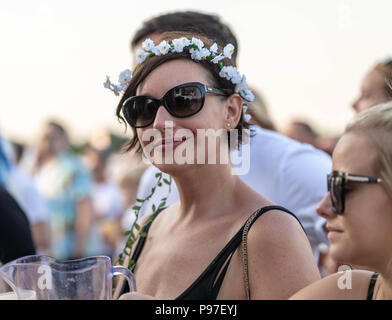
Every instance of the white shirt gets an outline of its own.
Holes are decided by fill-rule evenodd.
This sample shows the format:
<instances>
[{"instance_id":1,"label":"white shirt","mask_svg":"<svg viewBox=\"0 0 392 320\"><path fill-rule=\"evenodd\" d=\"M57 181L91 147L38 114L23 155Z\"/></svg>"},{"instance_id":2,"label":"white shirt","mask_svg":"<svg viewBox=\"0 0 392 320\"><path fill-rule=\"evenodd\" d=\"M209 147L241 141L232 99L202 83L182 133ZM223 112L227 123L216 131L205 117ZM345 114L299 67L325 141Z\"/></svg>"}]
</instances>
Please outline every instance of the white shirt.
<instances>
[{"instance_id":1,"label":"white shirt","mask_svg":"<svg viewBox=\"0 0 392 320\"><path fill-rule=\"evenodd\" d=\"M26 214L30 223L33 224L40 222L48 222L49 218L49 214L46 199L41 193L35 183L32 177L21 169L18 165L12 165L9 176L8 187L9 191L15 198Z\"/></svg>"},{"instance_id":2,"label":"white shirt","mask_svg":"<svg viewBox=\"0 0 392 320\"><path fill-rule=\"evenodd\" d=\"M117 219L123 212L123 198L121 190L116 183L110 181L106 181L102 183L93 183L92 188L91 194L92 202L97 219Z\"/></svg>"},{"instance_id":3,"label":"white shirt","mask_svg":"<svg viewBox=\"0 0 392 320\"><path fill-rule=\"evenodd\" d=\"M316 260L318 259L318 247L320 243L328 243L324 232L321 227L323 218L319 217L315 210L317 205L327 192L326 174L330 172L332 165L331 157L326 153L307 144L300 143L281 134L254 126L253 129L255 134L250 141L250 167L248 172L240 176L246 183L258 192L272 201L292 211L301 222L306 232ZM157 179L154 175L159 171L156 167L152 166L146 170L141 179L139 186L137 198L144 199L151 193L151 189L155 186ZM152 205L158 206L162 198L167 196L168 190L167 184L163 183L161 187L157 187L154 194L149 201L144 203L139 214L139 218L145 214L152 212ZM179 200L178 191L173 180L171 193L166 202L167 206ZM123 228L129 229L133 221L132 209L128 211L123 220ZM166 173L162 176L167 178Z\"/></svg>"}]
</instances>

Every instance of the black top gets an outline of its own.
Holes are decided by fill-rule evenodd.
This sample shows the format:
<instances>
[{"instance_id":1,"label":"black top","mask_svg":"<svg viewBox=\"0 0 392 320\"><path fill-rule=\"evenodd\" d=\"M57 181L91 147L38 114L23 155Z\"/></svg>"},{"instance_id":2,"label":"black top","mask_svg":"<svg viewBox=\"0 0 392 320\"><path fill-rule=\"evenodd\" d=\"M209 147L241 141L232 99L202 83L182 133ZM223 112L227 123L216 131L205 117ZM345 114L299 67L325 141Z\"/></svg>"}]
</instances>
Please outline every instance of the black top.
<instances>
[{"instance_id":1,"label":"black top","mask_svg":"<svg viewBox=\"0 0 392 320\"><path fill-rule=\"evenodd\" d=\"M200 276L181 294L175 300L215 300L217 297L231 259L236 249L238 248L242 241L242 235L245 224L244 225L218 254L215 259L211 262ZM278 206L267 206L257 210L257 214L251 225L248 227L250 228L254 221L264 213L270 210L280 210L286 212L295 217L302 227L302 225L296 216L284 207ZM138 243L132 256L132 260L136 262L142 250L147 236L139 239ZM147 233L148 232L153 220L144 226L143 231ZM155 218L163 209L156 213Z\"/></svg>"},{"instance_id":2,"label":"black top","mask_svg":"<svg viewBox=\"0 0 392 320\"><path fill-rule=\"evenodd\" d=\"M7 191L4 187L0 185L0 262L4 264L13 260L27 255L31 255L35 254L35 249L32 238L29 222L24 212L12 196Z\"/></svg>"},{"instance_id":3,"label":"black top","mask_svg":"<svg viewBox=\"0 0 392 320\"><path fill-rule=\"evenodd\" d=\"M376 272L375 271L371 277L368 289L367 298L367 300L373 300L373 298L374 288L379 274Z\"/></svg>"}]
</instances>

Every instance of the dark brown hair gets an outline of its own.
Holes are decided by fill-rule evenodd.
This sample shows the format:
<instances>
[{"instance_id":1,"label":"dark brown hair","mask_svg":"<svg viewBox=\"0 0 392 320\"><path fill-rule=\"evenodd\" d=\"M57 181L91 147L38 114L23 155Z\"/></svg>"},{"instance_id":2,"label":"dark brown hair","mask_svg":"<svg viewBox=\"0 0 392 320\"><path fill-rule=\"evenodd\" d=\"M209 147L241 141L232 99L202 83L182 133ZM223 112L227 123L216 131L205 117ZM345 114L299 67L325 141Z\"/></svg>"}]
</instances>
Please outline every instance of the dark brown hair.
<instances>
[{"instance_id":1,"label":"dark brown hair","mask_svg":"<svg viewBox=\"0 0 392 320\"><path fill-rule=\"evenodd\" d=\"M136 32L131 40L131 48L136 46L140 42L152 34L177 31L180 32L193 32L214 40L218 45L223 46L229 43L233 44L237 50L238 48L238 41L230 28L220 20L219 16L210 14L193 11L178 11L160 15L144 21L143 25ZM238 51L233 54L234 60Z\"/></svg>"},{"instance_id":2,"label":"dark brown hair","mask_svg":"<svg viewBox=\"0 0 392 320\"><path fill-rule=\"evenodd\" d=\"M116 114L121 123L122 122L127 123L121 113L122 106L125 100L136 95L136 90L139 85L154 69L168 61L179 59L191 59L190 54L186 48L183 53L170 53L158 56L153 56L143 63L137 66L132 78L116 109ZM219 76L220 69L218 65L210 62L201 60L202 61L191 60L198 63L207 70L211 83L209 84L220 89L228 89L234 94L235 85L230 81ZM193 33L165 32L160 37L160 41L164 39L169 42L182 36L189 38L195 37L203 41L204 45L208 47L212 45L213 41L201 35ZM124 145L124 150L128 151L136 147L138 152L142 150L135 129L131 128L133 136L129 142ZM235 129L238 129L238 147L242 140L242 129L249 129L249 124L245 122L243 112ZM226 58L222 61L225 66L235 66L235 60Z\"/></svg>"}]
</instances>

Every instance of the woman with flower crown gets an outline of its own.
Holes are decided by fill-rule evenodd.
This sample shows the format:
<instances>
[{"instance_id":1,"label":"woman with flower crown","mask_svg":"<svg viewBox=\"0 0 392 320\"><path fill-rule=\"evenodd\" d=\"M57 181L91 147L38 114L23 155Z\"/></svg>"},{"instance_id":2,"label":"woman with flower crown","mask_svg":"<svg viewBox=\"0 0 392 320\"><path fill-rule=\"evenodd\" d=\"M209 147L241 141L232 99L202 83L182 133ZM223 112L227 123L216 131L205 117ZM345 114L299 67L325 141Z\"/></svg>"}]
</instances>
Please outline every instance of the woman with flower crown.
<instances>
[{"instance_id":1,"label":"woman with flower crown","mask_svg":"<svg viewBox=\"0 0 392 320\"><path fill-rule=\"evenodd\" d=\"M139 64L132 73L124 72L119 85L111 84L109 77L104 85L118 94L124 91L117 109L117 116L126 120L134 134L128 145L128 149L138 148L162 171L169 174L175 180L180 196L179 202L166 208L161 206L152 216L142 217L140 232L142 236L129 254L133 262L133 270L136 278L137 292L122 294L122 299L286 299L299 290L320 278L310 245L301 225L294 215L256 192L235 175L230 161L222 161L236 145L234 131L240 141L248 135L249 126L245 117L246 102L252 101L253 96L247 86L245 77L239 74L231 58L234 48L230 43L221 49L210 40L196 34L180 34L174 32L162 34L158 46L148 38L136 55ZM214 137L217 143L210 149L208 137L198 134L207 130L218 133ZM211 164L209 157L212 152L219 159Z\"/></svg>"}]
</instances>

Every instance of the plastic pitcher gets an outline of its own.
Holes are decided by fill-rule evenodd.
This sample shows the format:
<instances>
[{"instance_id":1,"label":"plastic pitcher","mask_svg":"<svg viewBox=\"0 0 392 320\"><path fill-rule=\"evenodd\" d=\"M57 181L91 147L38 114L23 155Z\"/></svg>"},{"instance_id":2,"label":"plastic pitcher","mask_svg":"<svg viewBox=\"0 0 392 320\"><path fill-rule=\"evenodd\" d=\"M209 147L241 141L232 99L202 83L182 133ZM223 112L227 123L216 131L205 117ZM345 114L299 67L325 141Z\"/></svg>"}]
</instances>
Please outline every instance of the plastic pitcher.
<instances>
[{"instance_id":1,"label":"plastic pitcher","mask_svg":"<svg viewBox=\"0 0 392 320\"><path fill-rule=\"evenodd\" d=\"M133 273L127 268L120 266L112 266L110 257L104 256L95 256L81 259L61 261L49 256L43 255L33 255L20 258L6 264L0 268L0 275L16 294L18 299L57 300L112 300L112 280L113 276L122 275L127 279L130 291L136 291L136 285ZM12 296L12 293L7 293L2 295L3 297Z\"/></svg>"}]
</instances>

